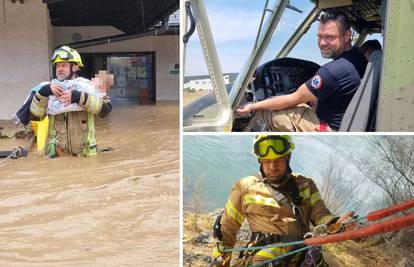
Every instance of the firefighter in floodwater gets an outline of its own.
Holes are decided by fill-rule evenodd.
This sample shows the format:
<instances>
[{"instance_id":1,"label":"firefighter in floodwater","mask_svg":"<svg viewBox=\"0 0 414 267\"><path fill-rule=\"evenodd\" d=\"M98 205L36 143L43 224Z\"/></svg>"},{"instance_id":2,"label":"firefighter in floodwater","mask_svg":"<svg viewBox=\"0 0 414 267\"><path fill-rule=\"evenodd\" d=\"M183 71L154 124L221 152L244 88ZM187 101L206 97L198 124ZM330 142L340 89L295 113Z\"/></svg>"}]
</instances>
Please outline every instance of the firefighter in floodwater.
<instances>
[{"instance_id":1,"label":"firefighter in floodwater","mask_svg":"<svg viewBox=\"0 0 414 267\"><path fill-rule=\"evenodd\" d=\"M304 176L292 172L290 165L291 154L295 147L290 136L284 135L260 135L253 139L253 152L260 164L260 172L237 181L233 186L222 217L217 219L215 226L215 235L219 240L213 251L213 263L217 266L229 266L232 253L224 253L223 249L235 247L236 236L245 219L248 221L252 234L249 246L263 246L275 243L284 243L294 241L303 240L305 234L310 231L310 225L317 226L322 229L338 221L346 221L346 217L339 219L333 216L326 206L313 180ZM289 246L287 247L275 247L243 253L233 266L250 266L286 253L299 247ZM297 253L282 260L281 262L265 266L327 266L322 257L320 249L316 248L303 253ZM304 261L310 263L304 265Z\"/></svg>"},{"instance_id":2,"label":"firefighter in floodwater","mask_svg":"<svg viewBox=\"0 0 414 267\"><path fill-rule=\"evenodd\" d=\"M67 46L62 46L54 51L51 60L52 64L56 67L56 79L40 88L36 93L33 98L30 105L30 112L31 116L39 120L43 119L47 115L49 115L49 129L45 151L47 156L53 157L65 154L88 156L96 155L97 149L95 135L94 115L101 117L105 117L110 113L112 109L110 101L108 97L101 97L92 93L80 89L85 88L91 88L92 82L89 80L78 76L78 72L83 65L80 54L75 50ZM62 112L57 111L58 114L50 115L49 109L51 104L50 99L58 100L56 101L64 107ZM70 106L74 106L75 110L68 111L64 109ZM65 89L65 84L69 87Z\"/></svg>"}]
</instances>

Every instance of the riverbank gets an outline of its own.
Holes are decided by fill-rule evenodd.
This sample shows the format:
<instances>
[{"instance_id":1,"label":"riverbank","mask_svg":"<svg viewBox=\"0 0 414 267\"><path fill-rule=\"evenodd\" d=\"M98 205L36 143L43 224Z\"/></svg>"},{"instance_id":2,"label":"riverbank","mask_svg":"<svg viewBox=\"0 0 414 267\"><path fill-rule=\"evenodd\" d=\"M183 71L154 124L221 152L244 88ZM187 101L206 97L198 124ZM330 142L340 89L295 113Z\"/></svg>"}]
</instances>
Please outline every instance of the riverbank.
<instances>
[{"instance_id":1,"label":"riverbank","mask_svg":"<svg viewBox=\"0 0 414 267\"><path fill-rule=\"evenodd\" d=\"M393 266L404 267L412 267L414 263L414 245L412 241L414 237L414 226L398 233L393 233L388 235L378 236L358 242L350 241L326 245L323 246L323 252L324 258L330 267L364 267L368 266L385 267ZM183 252L184 262L184 266L188 267L203 266L208 266L211 260L211 253L215 245L216 241L213 237L212 229L216 216L220 213L220 209L214 212L203 214L198 214L187 212L184 213L184 248ZM250 235L247 224L243 224L242 228L237 238L236 247L245 245L249 240ZM238 253L233 253L232 260L238 257Z\"/></svg>"}]
</instances>

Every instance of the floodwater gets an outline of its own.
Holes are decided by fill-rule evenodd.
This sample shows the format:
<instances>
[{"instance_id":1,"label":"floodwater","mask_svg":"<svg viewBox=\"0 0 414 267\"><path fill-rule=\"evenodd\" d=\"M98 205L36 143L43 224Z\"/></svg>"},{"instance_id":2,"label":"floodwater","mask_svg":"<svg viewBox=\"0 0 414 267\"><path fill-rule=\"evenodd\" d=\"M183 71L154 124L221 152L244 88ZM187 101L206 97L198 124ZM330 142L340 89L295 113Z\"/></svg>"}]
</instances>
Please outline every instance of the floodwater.
<instances>
[{"instance_id":1,"label":"floodwater","mask_svg":"<svg viewBox=\"0 0 414 267\"><path fill-rule=\"evenodd\" d=\"M102 153L90 158L80 158L69 156L53 159L46 158L39 152L30 152L28 157L15 160L9 160L0 166L0 266L178 266L179 262L179 115L178 102L166 102L151 106L126 105L114 108L108 118L97 120L97 142L99 147L113 147L113 152ZM0 150L8 150L16 145L23 145L26 141L11 139L0 139Z\"/></svg>"}]
</instances>

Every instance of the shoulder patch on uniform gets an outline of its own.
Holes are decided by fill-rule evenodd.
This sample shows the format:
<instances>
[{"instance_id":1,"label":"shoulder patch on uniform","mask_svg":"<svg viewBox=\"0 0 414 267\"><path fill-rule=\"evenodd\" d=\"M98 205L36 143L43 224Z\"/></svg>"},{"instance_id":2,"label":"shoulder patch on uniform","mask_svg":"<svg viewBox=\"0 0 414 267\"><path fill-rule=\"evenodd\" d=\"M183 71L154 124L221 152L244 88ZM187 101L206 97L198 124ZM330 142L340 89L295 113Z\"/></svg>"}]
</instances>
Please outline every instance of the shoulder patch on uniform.
<instances>
[{"instance_id":1,"label":"shoulder patch on uniform","mask_svg":"<svg viewBox=\"0 0 414 267\"><path fill-rule=\"evenodd\" d=\"M311 87L315 89L320 89L322 85L323 82L321 77L319 75L315 75L311 80Z\"/></svg>"}]
</instances>

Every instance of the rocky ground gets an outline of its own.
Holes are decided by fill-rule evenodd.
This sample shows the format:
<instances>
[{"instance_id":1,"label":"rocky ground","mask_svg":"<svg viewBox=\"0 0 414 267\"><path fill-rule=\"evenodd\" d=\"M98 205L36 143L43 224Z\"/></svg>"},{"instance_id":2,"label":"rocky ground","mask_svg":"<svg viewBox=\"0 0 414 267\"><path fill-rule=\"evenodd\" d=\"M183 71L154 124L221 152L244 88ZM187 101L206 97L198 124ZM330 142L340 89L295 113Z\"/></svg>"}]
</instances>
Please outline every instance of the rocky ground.
<instances>
[{"instance_id":1,"label":"rocky ground","mask_svg":"<svg viewBox=\"0 0 414 267\"><path fill-rule=\"evenodd\" d=\"M414 227L412 227L400 232L381 236L377 236L366 240L354 241L350 241L322 246L325 259L331 267L343 267L383 266L414 267ZM210 255L216 241L213 237L212 229L215 219L220 212L220 209L212 213L204 214L184 213L184 247L183 252L184 262L184 266L208 266L211 260ZM237 247L248 243L250 233L247 225L243 225L238 237ZM238 254L233 254L232 258L237 258Z\"/></svg>"}]
</instances>

